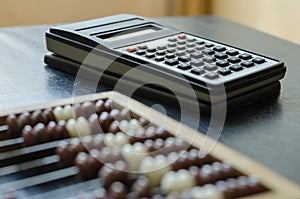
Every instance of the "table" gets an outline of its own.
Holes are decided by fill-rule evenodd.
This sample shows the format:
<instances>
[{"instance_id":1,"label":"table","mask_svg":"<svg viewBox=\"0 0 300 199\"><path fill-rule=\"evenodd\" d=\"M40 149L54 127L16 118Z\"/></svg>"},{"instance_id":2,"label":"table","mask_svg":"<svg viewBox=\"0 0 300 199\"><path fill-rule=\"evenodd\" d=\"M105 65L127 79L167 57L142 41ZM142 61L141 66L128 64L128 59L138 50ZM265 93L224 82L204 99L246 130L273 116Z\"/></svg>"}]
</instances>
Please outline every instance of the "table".
<instances>
[{"instance_id":1,"label":"table","mask_svg":"<svg viewBox=\"0 0 300 199\"><path fill-rule=\"evenodd\" d=\"M282 83L281 95L277 98L271 99L270 98L241 109L227 116L225 126L221 136L220 141L292 180L300 185L300 144L300 94L299 79L300 69L298 65L300 61L300 46L274 37L222 18L211 16L202 16L198 17L179 17L159 18L158 21L172 26L181 30L197 34L229 44L277 58L284 61L288 67L286 76ZM0 107L0 111L16 107L41 103L72 96L74 77L44 66L43 57L46 52L44 34L51 25L4 28L0 29ZM170 116L178 120L180 119L180 113L178 109L166 104L162 104ZM205 132L210 121L210 117L202 117L198 130ZM154 101L138 96L134 97L148 105L156 104ZM108 86L100 86L97 90L98 92L113 89ZM193 126L196 120L190 115L187 125ZM93 91L86 88L83 92L88 93Z\"/></svg>"}]
</instances>

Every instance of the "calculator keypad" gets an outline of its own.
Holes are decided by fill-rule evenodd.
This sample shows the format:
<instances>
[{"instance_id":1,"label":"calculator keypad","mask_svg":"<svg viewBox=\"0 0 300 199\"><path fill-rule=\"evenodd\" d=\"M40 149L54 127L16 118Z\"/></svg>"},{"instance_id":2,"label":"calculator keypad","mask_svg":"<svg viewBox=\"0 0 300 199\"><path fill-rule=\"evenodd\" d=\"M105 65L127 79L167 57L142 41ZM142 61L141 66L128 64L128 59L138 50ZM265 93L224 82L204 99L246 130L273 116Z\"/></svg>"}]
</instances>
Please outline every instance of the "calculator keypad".
<instances>
[{"instance_id":1,"label":"calculator keypad","mask_svg":"<svg viewBox=\"0 0 300 199\"><path fill-rule=\"evenodd\" d=\"M221 78L227 78L237 73L241 73L241 71L246 71L263 64L272 64L276 63L275 61L263 58L250 53L221 44L185 34L178 34L178 35L134 45L121 48L119 50L132 54L140 56L152 61L157 62L173 69L185 75L189 74L196 78L203 78L209 80L213 80Z\"/></svg>"}]
</instances>

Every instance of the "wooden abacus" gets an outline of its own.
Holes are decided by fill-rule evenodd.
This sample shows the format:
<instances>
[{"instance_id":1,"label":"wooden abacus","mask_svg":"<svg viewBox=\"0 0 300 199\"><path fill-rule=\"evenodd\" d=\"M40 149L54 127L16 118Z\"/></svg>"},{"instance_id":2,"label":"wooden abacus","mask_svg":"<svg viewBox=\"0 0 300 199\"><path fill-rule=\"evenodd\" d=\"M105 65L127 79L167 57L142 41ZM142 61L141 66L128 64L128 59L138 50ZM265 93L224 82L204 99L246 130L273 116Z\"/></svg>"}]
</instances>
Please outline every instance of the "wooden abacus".
<instances>
[{"instance_id":1,"label":"wooden abacus","mask_svg":"<svg viewBox=\"0 0 300 199\"><path fill-rule=\"evenodd\" d=\"M90 95L61 100L44 104L10 110L1 113L0 118L1 131L0 138L0 194L6 194L3 198L58 198L73 197L81 193L88 198L104 198L106 193L115 198L124 198L127 193L127 198L137 198L145 194L155 198L163 197L184 198L195 198L197 193L212 194L207 196L218 198L234 198L238 197L247 198L300 198L300 190L298 186L267 168L218 142L206 157L201 157L191 160L187 158L198 153L203 140L213 143L212 139L136 101L116 92L105 92ZM19 124L15 119L16 125L21 125L22 131L17 133L11 131L13 124L7 125L7 117L12 114L16 117L25 112L31 114L39 109L41 114L48 108L61 107L86 102L111 99L113 109L122 110L129 110L130 116L140 123L136 125L142 127L144 122L157 130L163 125L164 130L150 142L158 141L162 145L169 140L183 140L193 145L187 147L188 153L185 160L191 162L188 166L181 164L170 163L169 170L165 172L158 184L151 181L150 173L145 174L147 180L143 180L144 174L132 175L129 183L117 178L111 182L97 179L97 174L99 169L99 176L105 178L107 172L102 164L94 163L93 167L86 167L85 161L91 158L91 154L102 153L103 145L107 146L106 152L111 151L113 147L103 141L108 138L108 132L102 132L92 138L98 137L102 144L97 144L99 151L89 153L89 147L85 147L81 143L92 143L91 137L92 128L83 134L81 138L72 138L76 132L70 132L70 125L56 120L56 136L44 137L45 133L39 130L46 128L57 115L52 114L36 119L36 123L31 121L32 129L24 124ZM171 179L170 175L183 175L187 178L192 176L191 185L182 185L179 189L185 189L174 195L174 189L165 182ZM213 178L205 178L198 175L200 171L205 169L211 172L215 167L219 169L225 167L231 164L227 173L220 170ZM147 163L146 158L154 162L156 157L162 158L164 155L169 158L168 154L173 150L179 153L179 148L183 149L180 144L175 144L167 154L158 154L145 158L139 162L140 166ZM145 145L145 139L130 140L124 132L119 148L129 144L133 146L138 142ZM139 181L147 182L157 188L147 191L145 186L142 192L133 192L142 189L136 188ZM123 163L130 164L130 160L124 154L115 152L118 154L110 157L117 159L109 164L113 165L119 158L123 158ZM37 140L32 141L31 137L23 137L34 130ZM123 128L111 127L106 126L106 131L116 128L116 132L109 134L111 137ZM102 123L106 122L108 113L118 115L118 111L111 113L111 108L103 117ZM72 144L73 152L64 153L66 148ZM126 178L125 172L121 170L120 178ZM198 172L197 178L188 172L193 171ZM86 125L90 120L81 119L82 124ZM126 191L126 193L116 193L116 189ZM105 112L105 107L98 115ZM92 173L89 168L96 168ZM79 116L73 123L79 121ZM43 124L36 126L44 121L48 120ZM68 119L73 119L70 115ZM111 126L113 121L109 121ZM213 176L212 172L208 176ZM119 124L121 126L121 119Z\"/></svg>"}]
</instances>

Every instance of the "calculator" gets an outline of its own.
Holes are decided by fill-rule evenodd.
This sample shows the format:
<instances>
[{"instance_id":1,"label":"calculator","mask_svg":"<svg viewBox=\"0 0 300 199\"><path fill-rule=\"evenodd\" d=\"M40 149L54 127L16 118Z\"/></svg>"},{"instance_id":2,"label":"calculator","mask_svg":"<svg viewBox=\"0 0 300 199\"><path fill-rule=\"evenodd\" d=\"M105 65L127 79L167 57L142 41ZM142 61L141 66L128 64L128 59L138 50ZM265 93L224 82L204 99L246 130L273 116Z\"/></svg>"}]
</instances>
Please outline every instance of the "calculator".
<instances>
[{"instance_id":1,"label":"calculator","mask_svg":"<svg viewBox=\"0 0 300 199\"><path fill-rule=\"evenodd\" d=\"M279 86L274 87L269 85L278 85L278 81L284 77L286 68L283 62L272 58L206 38L178 30L168 26L160 24L154 20L134 15L122 14L54 27L50 28L46 33L46 39L47 49L52 53L45 56L45 63L50 66L69 73L76 74L81 64L87 65L93 71L104 71L108 74L119 77L131 70L137 68L144 72L139 75L130 77L128 81L137 82L143 82L148 73L172 82L180 87L179 92L184 90L182 86L187 82L193 90L199 101L208 104L212 103L212 97L217 102L224 99L229 101L233 99L238 102L240 98L248 103L257 99L278 91ZM99 58L96 62L85 61L91 51ZM164 92L164 85L156 85L151 88ZM113 60L109 67L103 67L108 60Z\"/></svg>"}]
</instances>

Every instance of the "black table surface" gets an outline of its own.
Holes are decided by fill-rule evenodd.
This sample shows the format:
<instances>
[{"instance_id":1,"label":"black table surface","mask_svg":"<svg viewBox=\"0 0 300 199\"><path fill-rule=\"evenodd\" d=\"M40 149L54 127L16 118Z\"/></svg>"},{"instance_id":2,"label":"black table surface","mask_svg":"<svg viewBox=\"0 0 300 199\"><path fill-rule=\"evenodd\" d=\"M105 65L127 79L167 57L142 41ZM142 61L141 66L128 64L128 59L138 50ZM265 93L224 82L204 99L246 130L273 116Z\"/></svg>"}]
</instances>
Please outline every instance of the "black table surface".
<instances>
[{"instance_id":1,"label":"black table surface","mask_svg":"<svg viewBox=\"0 0 300 199\"><path fill-rule=\"evenodd\" d=\"M189 32L253 51L279 59L284 61L288 67L286 76L282 81L282 90L279 98L267 99L241 109L227 116L225 126L221 136L220 141L292 180L300 184L300 133L300 77L300 46L274 37L222 18L211 16L201 16L199 17L177 17L159 18L158 21L172 26L184 31ZM72 96L74 77L59 71L46 67L43 62L43 57L46 52L44 32L52 25L4 28L0 29L0 101L0 111L17 107L42 103ZM180 110L170 105L162 104L170 116L178 120L180 119ZM204 133L210 121L209 117L202 117L198 130ZM151 100L137 96L138 100L148 105L155 103ZM196 119L191 115L186 125L194 126ZM113 89L107 86L99 86L98 92ZM82 93L94 92L87 87Z\"/></svg>"}]
</instances>

